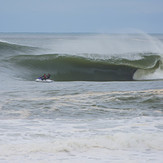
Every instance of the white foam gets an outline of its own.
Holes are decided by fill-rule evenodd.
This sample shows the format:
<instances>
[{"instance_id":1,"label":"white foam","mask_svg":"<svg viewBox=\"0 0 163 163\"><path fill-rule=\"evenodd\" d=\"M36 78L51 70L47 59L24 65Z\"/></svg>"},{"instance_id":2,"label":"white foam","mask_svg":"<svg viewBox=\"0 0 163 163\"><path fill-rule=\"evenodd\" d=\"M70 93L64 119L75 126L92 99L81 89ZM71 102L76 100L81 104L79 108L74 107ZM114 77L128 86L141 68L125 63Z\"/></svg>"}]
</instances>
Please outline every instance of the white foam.
<instances>
[{"instance_id":1,"label":"white foam","mask_svg":"<svg viewBox=\"0 0 163 163\"><path fill-rule=\"evenodd\" d=\"M156 80L163 79L163 70L160 68L157 69L153 71L151 71L140 69L138 69L134 74L133 79L136 80Z\"/></svg>"},{"instance_id":2,"label":"white foam","mask_svg":"<svg viewBox=\"0 0 163 163\"><path fill-rule=\"evenodd\" d=\"M25 160L30 158L35 160L35 161L52 159L58 161L62 158L66 157L66 160L73 159L72 155L73 156L80 161L82 155L86 156L85 161L89 161L89 157L92 157L92 161L99 157L100 161L108 160L113 161L116 157L122 161L127 159L128 161L140 159L140 152L145 154L141 158L141 159L150 160L152 154L154 160L161 160L162 154L162 142L163 144L162 138L163 134L150 133L148 134L121 133L120 133L115 133L117 134L112 134L104 136L88 136L84 138L74 137L59 139L54 137L53 141L45 140L47 141L35 141L33 138L33 141L29 141L22 143L21 142L17 143L1 144L0 149L1 150L0 155L1 158L4 158L4 160L12 160L14 157L17 161L20 159ZM128 158L129 155L135 155L135 158ZM120 155L124 152L121 151L125 151L125 155ZM107 155L110 154L110 157Z\"/></svg>"},{"instance_id":3,"label":"white foam","mask_svg":"<svg viewBox=\"0 0 163 163\"><path fill-rule=\"evenodd\" d=\"M113 120L109 119L90 121L83 123L83 121L79 122L64 120L62 119L57 121L36 119L34 121L14 119L10 120L1 120L1 125L0 154L0 158L4 160L17 160L14 162L19 162L21 158L21 160L29 160L31 159L35 161L50 160L54 160L58 161L63 158L67 160L73 160L74 157L80 161L84 156L85 161L89 161L90 156L92 161L99 159L103 162L104 161L112 161L117 158L122 161L128 160L129 161L142 159L149 160L151 159L159 161L162 159L163 143L163 134L158 127L162 125L162 118L144 117L139 117L128 120ZM125 155L118 155L122 152Z\"/></svg>"}]
</instances>

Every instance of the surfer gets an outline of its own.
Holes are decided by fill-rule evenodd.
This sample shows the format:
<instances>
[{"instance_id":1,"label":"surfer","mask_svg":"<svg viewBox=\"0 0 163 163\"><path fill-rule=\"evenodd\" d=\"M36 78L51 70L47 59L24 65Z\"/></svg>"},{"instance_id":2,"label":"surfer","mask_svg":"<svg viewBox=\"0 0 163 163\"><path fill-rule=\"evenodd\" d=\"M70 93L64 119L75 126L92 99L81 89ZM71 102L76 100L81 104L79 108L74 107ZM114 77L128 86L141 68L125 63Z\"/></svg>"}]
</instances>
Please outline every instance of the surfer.
<instances>
[{"instance_id":1,"label":"surfer","mask_svg":"<svg viewBox=\"0 0 163 163\"><path fill-rule=\"evenodd\" d=\"M48 75L45 74L39 78L42 80L50 79L50 75L51 76L48 72Z\"/></svg>"},{"instance_id":2,"label":"surfer","mask_svg":"<svg viewBox=\"0 0 163 163\"><path fill-rule=\"evenodd\" d=\"M47 76L46 78L46 74L45 74L39 78L41 78L41 80L46 80Z\"/></svg>"},{"instance_id":3,"label":"surfer","mask_svg":"<svg viewBox=\"0 0 163 163\"><path fill-rule=\"evenodd\" d=\"M46 79L50 79L51 74L50 76L49 72L46 78Z\"/></svg>"},{"instance_id":4,"label":"surfer","mask_svg":"<svg viewBox=\"0 0 163 163\"><path fill-rule=\"evenodd\" d=\"M50 79L50 75L51 76L48 72L48 75L44 74L44 75L40 77L35 80L37 82L52 82L54 81Z\"/></svg>"}]
</instances>

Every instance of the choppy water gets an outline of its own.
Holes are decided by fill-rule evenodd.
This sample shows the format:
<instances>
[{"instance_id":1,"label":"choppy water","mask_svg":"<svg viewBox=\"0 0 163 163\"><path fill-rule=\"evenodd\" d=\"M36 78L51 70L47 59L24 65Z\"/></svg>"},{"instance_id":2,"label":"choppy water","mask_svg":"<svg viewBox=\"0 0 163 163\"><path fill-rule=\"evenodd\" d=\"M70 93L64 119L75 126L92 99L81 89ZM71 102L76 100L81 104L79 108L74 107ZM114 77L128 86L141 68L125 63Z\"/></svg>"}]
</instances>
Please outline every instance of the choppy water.
<instances>
[{"instance_id":1,"label":"choppy water","mask_svg":"<svg viewBox=\"0 0 163 163\"><path fill-rule=\"evenodd\" d=\"M1 54L0 66L1 83L0 90L0 162L162 162L163 158L163 97L162 50L162 35L157 36L137 35L102 35L60 34L0 34L0 56ZM53 83L38 83L34 81L38 76L49 72L52 74Z\"/></svg>"}]
</instances>

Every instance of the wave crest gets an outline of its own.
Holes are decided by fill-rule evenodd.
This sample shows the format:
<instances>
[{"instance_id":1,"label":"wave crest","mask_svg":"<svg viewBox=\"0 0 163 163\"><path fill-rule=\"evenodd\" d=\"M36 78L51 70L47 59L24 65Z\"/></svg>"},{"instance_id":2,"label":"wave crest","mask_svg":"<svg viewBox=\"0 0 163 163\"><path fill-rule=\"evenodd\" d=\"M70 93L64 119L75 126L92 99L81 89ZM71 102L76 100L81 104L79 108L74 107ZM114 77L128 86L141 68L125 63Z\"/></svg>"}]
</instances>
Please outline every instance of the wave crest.
<instances>
[{"instance_id":1,"label":"wave crest","mask_svg":"<svg viewBox=\"0 0 163 163\"><path fill-rule=\"evenodd\" d=\"M25 54L33 51L39 49L35 47L26 46L17 44L11 43L4 41L0 41L0 53L1 57L3 55L7 56L5 55L13 54L11 55L16 54L16 55L19 54Z\"/></svg>"}]
</instances>

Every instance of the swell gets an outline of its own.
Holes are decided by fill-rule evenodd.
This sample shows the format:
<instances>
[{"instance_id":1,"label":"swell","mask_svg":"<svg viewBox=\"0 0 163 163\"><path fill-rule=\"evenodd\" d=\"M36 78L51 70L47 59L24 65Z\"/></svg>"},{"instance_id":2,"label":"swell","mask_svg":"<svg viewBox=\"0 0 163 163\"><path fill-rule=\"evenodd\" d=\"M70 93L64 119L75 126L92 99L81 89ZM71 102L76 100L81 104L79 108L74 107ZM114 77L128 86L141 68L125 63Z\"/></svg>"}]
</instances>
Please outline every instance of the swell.
<instances>
[{"instance_id":1,"label":"swell","mask_svg":"<svg viewBox=\"0 0 163 163\"><path fill-rule=\"evenodd\" d=\"M17 69L20 73L18 74L23 78L29 80L33 80L44 73L51 73L53 80L58 81L128 81L133 80L134 73L139 69L148 70L154 70L158 68L162 63L159 55L151 54L143 54L142 58L138 60L130 60L122 58L117 58L113 57L109 59L97 59L78 56L69 55L53 54L46 54L42 55L23 55L15 56L10 58L9 62L12 62Z\"/></svg>"},{"instance_id":2,"label":"swell","mask_svg":"<svg viewBox=\"0 0 163 163\"><path fill-rule=\"evenodd\" d=\"M35 47L25 46L17 44L6 42L0 41L0 56L7 56L12 55L16 54L14 55L20 54L24 54L32 52L39 49L40 48Z\"/></svg>"}]
</instances>

